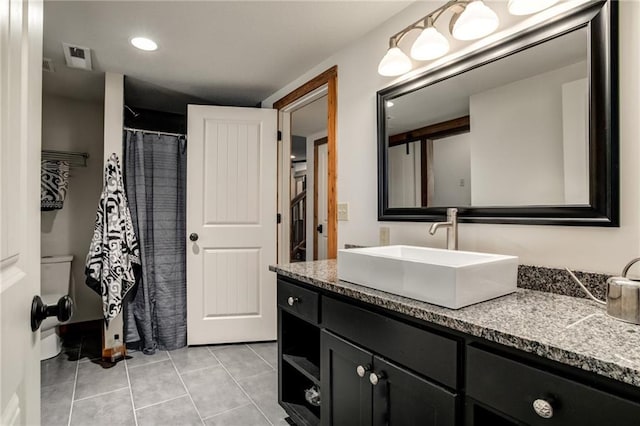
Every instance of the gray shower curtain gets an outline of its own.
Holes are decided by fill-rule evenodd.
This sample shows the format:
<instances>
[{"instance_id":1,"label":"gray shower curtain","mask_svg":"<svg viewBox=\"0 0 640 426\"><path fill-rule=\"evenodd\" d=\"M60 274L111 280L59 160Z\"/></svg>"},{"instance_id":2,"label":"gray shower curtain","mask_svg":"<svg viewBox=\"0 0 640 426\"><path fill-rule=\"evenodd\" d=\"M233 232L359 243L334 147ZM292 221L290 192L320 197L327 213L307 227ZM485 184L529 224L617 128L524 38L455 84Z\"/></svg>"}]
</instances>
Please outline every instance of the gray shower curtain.
<instances>
[{"instance_id":1,"label":"gray shower curtain","mask_svg":"<svg viewBox=\"0 0 640 426\"><path fill-rule=\"evenodd\" d=\"M125 339L127 346L140 349L149 355L158 350L172 350L186 345L186 140L184 136L175 136L127 130L124 135L125 186L136 235L138 236L141 255L142 273L138 283L126 305L125 326Z\"/></svg>"}]
</instances>

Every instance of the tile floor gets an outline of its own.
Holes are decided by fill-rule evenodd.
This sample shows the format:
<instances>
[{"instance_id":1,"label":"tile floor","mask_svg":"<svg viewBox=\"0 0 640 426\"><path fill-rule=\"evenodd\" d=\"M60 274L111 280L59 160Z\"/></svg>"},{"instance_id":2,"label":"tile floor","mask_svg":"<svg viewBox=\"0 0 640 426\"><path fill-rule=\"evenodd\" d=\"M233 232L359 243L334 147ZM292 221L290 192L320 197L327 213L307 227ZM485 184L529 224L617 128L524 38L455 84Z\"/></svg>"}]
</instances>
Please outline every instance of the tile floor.
<instances>
[{"instance_id":1,"label":"tile floor","mask_svg":"<svg viewBox=\"0 0 640 426\"><path fill-rule=\"evenodd\" d=\"M97 341L82 340L66 347L61 355L41 362L42 426L63 425L97 426L104 425L159 425L256 426L287 425L285 413L277 402L277 346L275 342L244 344L191 347L168 352L160 351L150 357L139 352L129 353L129 358L116 364L102 363L99 359L100 347Z\"/></svg>"}]
</instances>

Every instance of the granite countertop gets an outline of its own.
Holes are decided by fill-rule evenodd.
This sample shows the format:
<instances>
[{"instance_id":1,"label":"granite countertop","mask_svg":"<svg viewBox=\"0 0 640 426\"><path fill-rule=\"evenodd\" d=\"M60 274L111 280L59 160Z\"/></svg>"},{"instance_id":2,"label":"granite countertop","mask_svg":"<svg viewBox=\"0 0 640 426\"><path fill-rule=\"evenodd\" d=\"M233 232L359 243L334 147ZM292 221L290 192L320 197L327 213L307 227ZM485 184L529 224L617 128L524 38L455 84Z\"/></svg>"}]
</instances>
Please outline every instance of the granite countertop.
<instances>
[{"instance_id":1,"label":"granite countertop","mask_svg":"<svg viewBox=\"0 0 640 426\"><path fill-rule=\"evenodd\" d=\"M319 288L410 316L531 353L626 383L640 387L640 326L626 323L607 316L604 307L586 299L520 288L512 294L457 310L452 310L343 281L337 279L337 264L335 259L270 266L270 270Z\"/></svg>"}]
</instances>

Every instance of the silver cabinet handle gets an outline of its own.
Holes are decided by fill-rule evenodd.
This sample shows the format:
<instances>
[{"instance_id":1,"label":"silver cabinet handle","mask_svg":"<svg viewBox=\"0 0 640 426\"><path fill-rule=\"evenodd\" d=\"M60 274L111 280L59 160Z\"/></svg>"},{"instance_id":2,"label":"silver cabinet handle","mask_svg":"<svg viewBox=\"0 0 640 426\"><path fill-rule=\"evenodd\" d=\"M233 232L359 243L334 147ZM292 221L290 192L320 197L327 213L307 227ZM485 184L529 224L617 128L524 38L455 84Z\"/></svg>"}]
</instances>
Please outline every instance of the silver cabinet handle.
<instances>
[{"instance_id":1,"label":"silver cabinet handle","mask_svg":"<svg viewBox=\"0 0 640 426\"><path fill-rule=\"evenodd\" d=\"M536 399L533 403L533 408L536 414L543 418L548 419L553 417L553 408L550 401L543 399Z\"/></svg>"},{"instance_id":2,"label":"silver cabinet handle","mask_svg":"<svg viewBox=\"0 0 640 426\"><path fill-rule=\"evenodd\" d=\"M359 377L363 378L365 376L366 372L370 371L370 365L366 364L368 365L362 366L364 365L358 365L356 369L356 371Z\"/></svg>"},{"instance_id":3,"label":"silver cabinet handle","mask_svg":"<svg viewBox=\"0 0 640 426\"><path fill-rule=\"evenodd\" d=\"M288 296L287 302L289 306L292 306L299 301L299 298L291 296L289 298Z\"/></svg>"},{"instance_id":4,"label":"silver cabinet handle","mask_svg":"<svg viewBox=\"0 0 640 426\"><path fill-rule=\"evenodd\" d=\"M369 376L370 383L375 386L376 385L380 382L379 381L384 379L384 375L382 373L378 373L372 372Z\"/></svg>"}]
</instances>

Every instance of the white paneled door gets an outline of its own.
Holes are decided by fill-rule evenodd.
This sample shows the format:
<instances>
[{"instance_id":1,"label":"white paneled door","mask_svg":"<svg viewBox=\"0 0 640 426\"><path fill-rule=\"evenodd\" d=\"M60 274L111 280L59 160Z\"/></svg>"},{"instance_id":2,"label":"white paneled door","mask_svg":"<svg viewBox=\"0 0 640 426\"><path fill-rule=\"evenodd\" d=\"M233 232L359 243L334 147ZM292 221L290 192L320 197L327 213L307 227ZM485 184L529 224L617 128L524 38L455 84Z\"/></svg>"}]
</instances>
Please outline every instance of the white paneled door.
<instances>
[{"instance_id":1,"label":"white paneled door","mask_svg":"<svg viewBox=\"0 0 640 426\"><path fill-rule=\"evenodd\" d=\"M267 109L203 106L189 105L188 110L187 198L187 299L188 339L189 345L270 340L276 339L276 275L268 270L268 265L276 262L276 250L277 118L275 110Z\"/></svg>"},{"instance_id":2,"label":"white paneled door","mask_svg":"<svg viewBox=\"0 0 640 426\"><path fill-rule=\"evenodd\" d=\"M0 425L40 425L40 371L39 332L32 332L30 326L30 307L32 298L40 293L40 214L39 209L41 125L42 31L43 25L42 2L27 0L0 0L0 243Z\"/></svg>"}]
</instances>

